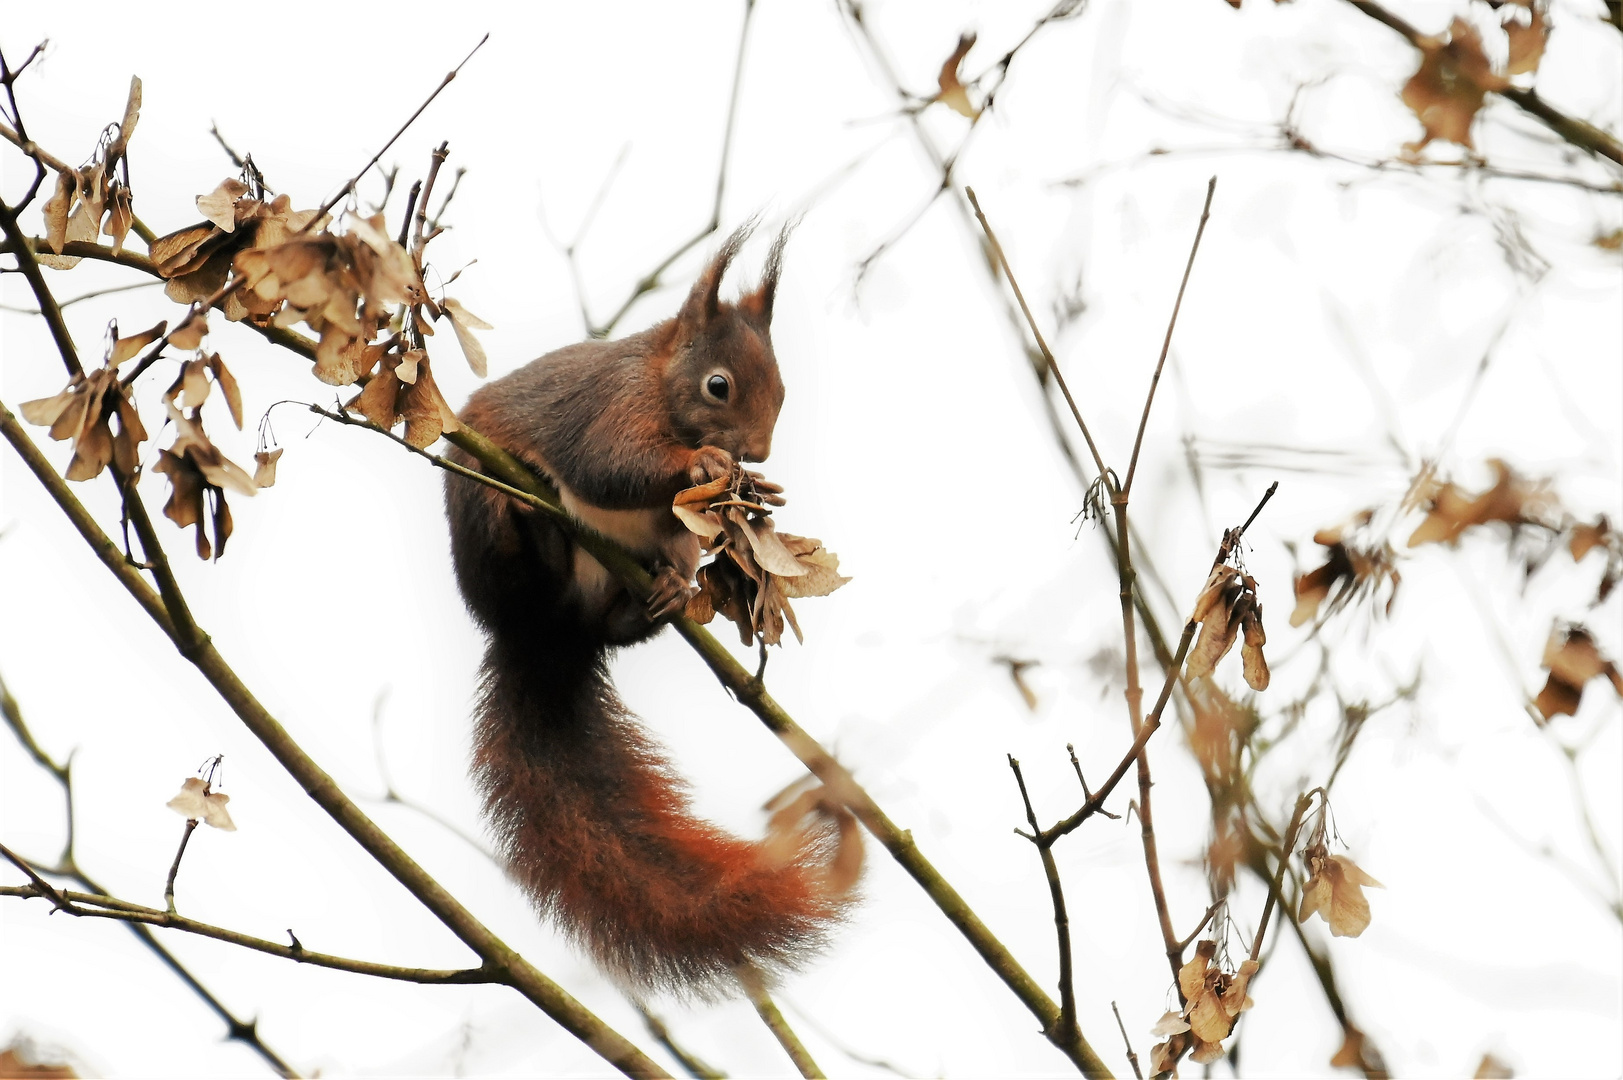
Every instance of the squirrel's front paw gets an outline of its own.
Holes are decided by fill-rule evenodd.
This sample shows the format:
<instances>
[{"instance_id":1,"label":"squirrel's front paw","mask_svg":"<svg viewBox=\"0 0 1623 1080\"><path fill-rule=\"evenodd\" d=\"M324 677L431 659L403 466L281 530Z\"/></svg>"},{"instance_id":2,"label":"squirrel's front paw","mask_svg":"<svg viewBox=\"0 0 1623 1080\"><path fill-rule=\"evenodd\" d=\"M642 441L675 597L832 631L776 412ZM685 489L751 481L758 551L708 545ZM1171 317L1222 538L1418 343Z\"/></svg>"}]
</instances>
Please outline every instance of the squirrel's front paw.
<instances>
[{"instance_id":1,"label":"squirrel's front paw","mask_svg":"<svg viewBox=\"0 0 1623 1080\"><path fill-rule=\"evenodd\" d=\"M650 621L657 621L682 614L688 600L696 591L676 569L668 566L662 568L656 573L646 609Z\"/></svg>"},{"instance_id":2,"label":"squirrel's front paw","mask_svg":"<svg viewBox=\"0 0 1623 1080\"><path fill-rule=\"evenodd\" d=\"M704 446L696 450L690 460L688 472L690 481L695 485L701 485L730 475L734 468L734 459L730 453L718 447L712 446Z\"/></svg>"}]
</instances>

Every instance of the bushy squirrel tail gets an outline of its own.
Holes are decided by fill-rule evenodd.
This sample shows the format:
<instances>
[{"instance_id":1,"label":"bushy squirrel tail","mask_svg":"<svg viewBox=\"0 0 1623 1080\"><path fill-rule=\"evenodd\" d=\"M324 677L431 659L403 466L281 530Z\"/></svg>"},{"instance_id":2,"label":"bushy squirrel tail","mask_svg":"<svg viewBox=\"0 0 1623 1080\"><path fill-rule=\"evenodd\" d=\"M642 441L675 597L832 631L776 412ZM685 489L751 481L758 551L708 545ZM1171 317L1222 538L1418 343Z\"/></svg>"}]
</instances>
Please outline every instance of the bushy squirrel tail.
<instances>
[{"instance_id":1,"label":"bushy squirrel tail","mask_svg":"<svg viewBox=\"0 0 1623 1080\"><path fill-rule=\"evenodd\" d=\"M804 792L775 815L763 842L745 842L690 814L687 791L638 720L623 706L608 677L605 649L592 643L518 642L495 636L486 655L476 713L474 772L492 832L511 873L537 905L611 972L637 986L725 994L741 967L770 972L791 968L818 948L851 900L862 852L855 819L820 790Z\"/></svg>"}]
</instances>

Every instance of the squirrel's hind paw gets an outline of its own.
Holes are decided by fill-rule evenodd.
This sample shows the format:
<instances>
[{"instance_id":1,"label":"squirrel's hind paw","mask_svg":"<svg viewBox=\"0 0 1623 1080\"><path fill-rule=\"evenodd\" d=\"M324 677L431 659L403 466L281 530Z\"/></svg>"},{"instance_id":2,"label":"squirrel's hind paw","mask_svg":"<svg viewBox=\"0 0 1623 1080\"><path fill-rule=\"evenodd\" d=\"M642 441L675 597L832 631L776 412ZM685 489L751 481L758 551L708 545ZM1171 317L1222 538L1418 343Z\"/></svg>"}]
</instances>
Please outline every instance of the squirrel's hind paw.
<instances>
[{"instance_id":1,"label":"squirrel's hind paw","mask_svg":"<svg viewBox=\"0 0 1623 1080\"><path fill-rule=\"evenodd\" d=\"M668 566L660 569L655 576L647 607L648 616L653 622L682 614L689 599L697 590L674 568Z\"/></svg>"}]
</instances>

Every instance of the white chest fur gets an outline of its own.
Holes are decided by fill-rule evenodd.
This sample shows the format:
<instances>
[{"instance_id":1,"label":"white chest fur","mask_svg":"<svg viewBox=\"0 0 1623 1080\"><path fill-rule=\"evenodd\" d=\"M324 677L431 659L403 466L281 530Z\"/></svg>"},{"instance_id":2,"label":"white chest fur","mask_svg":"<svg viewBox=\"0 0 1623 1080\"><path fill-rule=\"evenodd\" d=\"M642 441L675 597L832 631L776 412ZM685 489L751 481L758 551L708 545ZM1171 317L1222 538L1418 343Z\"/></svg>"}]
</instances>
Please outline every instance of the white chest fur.
<instances>
[{"instance_id":1,"label":"white chest fur","mask_svg":"<svg viewBox=\"0 0 1623 1080\"><path fill-rule=\"evenodd\" d=\"M659 554L666 539L680 523L668 507L628 510L605 509L587 502L566 485L558 484L561 500L566 511L578 521L642 557L651 558ZM577 546L573 564L574 582L588 608L604 606L617 594L621 586L617 579L590 555Z\"/></svg>"}]
</instances>

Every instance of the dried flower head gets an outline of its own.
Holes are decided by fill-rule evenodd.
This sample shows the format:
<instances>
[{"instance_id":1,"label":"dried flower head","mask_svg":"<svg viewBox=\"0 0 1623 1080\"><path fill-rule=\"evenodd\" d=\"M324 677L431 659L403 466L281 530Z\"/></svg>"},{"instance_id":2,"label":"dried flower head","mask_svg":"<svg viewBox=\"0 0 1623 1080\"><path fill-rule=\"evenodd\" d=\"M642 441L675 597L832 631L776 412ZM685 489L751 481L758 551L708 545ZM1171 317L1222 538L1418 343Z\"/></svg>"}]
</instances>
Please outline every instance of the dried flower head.
<instances>
[{"instance_id":1,"label":"dried flower head","mask_svg":"<svg viewBox=\"0 0 1623 1080\"><path fill-rule=\"evenodd\" d=\"M1371 922L1369 903L1363 892L1364 887L1385 888L1382 884L1366 873L1345 855L1329 855L1322 841L1309 847L1302 855L1310 878L1304 883L1298 921L1304 921L1317 912L1328 924L1334 937L1358 937Z\"/></svg>"},{"instance_id":2,"label":"dried flower head","mask_svg":"<svg viewBox=\"0 0 1623 1080\"><path fill-rule=\"evenodd\" d=\"M106 128L89 163L81 168L58 171L53 193L42 206L46 240L51 253L40 252L37 257L40 264L55 269L68 270L79 264L80 257L61 255L67 241L94 243L101 233L111 238L114 253L120 252L134 219L127 163L127 149L138 120L142 101L142 85L139 77L132 77L123 120Z\"/></svg>"},{"instance_id":3,"label":"dried flower head","mask_svg":"<svg viewBox=\"0 0 1623 1080\"><path fill-rule=\"evenodd\" d=\"M1374 539L1359 539L1359 533L1374 519L1374 511L1366 508L1339 525L1319 530L1312 536L1315 543L1325 548L1325 563L1297 577L1293 585L1297 601L1289 625L1298 626L1318 618L1322 609L1327 617L1364 595L1372 595L1383 586L1388 590L1384 611L1390 613L1402 577L1396 567L1396 554L1388 542Z\"/></svg>"},{"instance_id":4,"label":"dried flower head","mask_svg":"<svg viewBox=\"0 0 1623 1080\"><path fill-rule=\"evenodd\" d=\"M750 645L758 638L765 644L779 644L786 620L798 639L802 636L789 599L827 595L851 579L838 574L838 558L816 539L778 533L771 517L773 507L783 505L782 489L756 473L735 466L731 474L680 492L673 501L673 512L715 557L697 572L698 592L689 600L685 614L698 623L708 623L718 612L737 625L743 644Z\"/></svg>"},{"instance_id":5,"label":"dried flower head","mask_svg":"<svg viewBox=\"0 0 1623 1080\"><path fill-rule=\"evenodd\" d=\"M1426 507L1427 515L1408 540L1409 547L1438 542L1455 544L1468 528L1494 522L1507 524L1514 530L1527 525L1550 527L1549 516L1558 504L1546 481L1530 481L1518 475L1503 460L1491 459L1488 464L1495 474L1495 482L1481 493L1472 495L1450 482L1437 481L1426 472L1418 479L1412 497Z\"/></svg>"},{"instance_id":6,"label":"dried flower head","mask_svg":"<svg viewBox=\"0 0 1623 1080\"><path fill-rule=\"evenodd\" d=\"M211 782L205 778L194 776L185 780L179 793L165 804L172 810L191 820L199 820L221 831L236 831L236 827L226 807L230 800L228 795L212 790Z\"/></svg>"},{"instance_id":7,"label":"dried flower head","mask_svg":"<svg viewBox=\"0 0 1623 1080\"><path fill-rule=\"evenodd\" d=\"M1601 654L1591 633L1584 627L1574 624L1563 628L1559 624L1553 628L1544 652L1542 664L1549 672L1546 683L1536 698L1536 706L1546 721L1558 715L1575 715L1580 704L1584 686L1594 677L1605 675L1619 695L1623 697L1623 677L1615 663Z\"/></svg>"},{"instance_id":8,"label":"dried flower head","mask_svg":"<svg viewBox=\"0 0 1623 1080\"><path fill-rule=\"evenodd\" d=\"M1182 1013L1168 1011L1150 1032L1167 1039L1151 1048L1152 1075L1160 1075L1174 1068L1177 1059L1185 1052L1197 1063L1211 1064L1224 1056L1223 1040L1229 1036L1240 1013L1252 1007L1253 1003L1247 992L1248 984L1259 968L1258 961L1246 959L1235 972L1225 972L1214 962L1218 942L1209 939L1197 942L1194 956L1181 968L1178 977L1179 989L1186 1003Z\"/></svg>"},{"instance_id":9,"label":"dried flower head","mask_svg":"<svg viewBox=\"0 0 1623 1080\"><path fill-rule=\"evenodd\" d=\"M126 337L117 337L114 323L110 345L102 369L74 376L63 390L52 397L24 402L18 410L29 423L48 427L52 440L72 440L74 454L64 476L70 480L87 480L99 475L110 463L127 475L138 465L139 445L149 437L127 392L120 385L116 369L162 336L167 323L161 322L146 331Z\"/></svg>"},{"instance_id":10,"label":"dried flower head","mask_svg":"<svg viewBox=\"0 0 1623 1080\"><path fill-rule=\"evenodd\" d=\"M1242 667L1247 684L1257 691L1265 690L1271 678L1262 648L1266 641L1255 578L1225 563L1214 568L1196 603L1189 620L1201 626L1200 636L1188 655L1187 667L1189 675L1196 678L1208 676L1238 640L1242 641Z\"/></svg>"}]
</instances>

